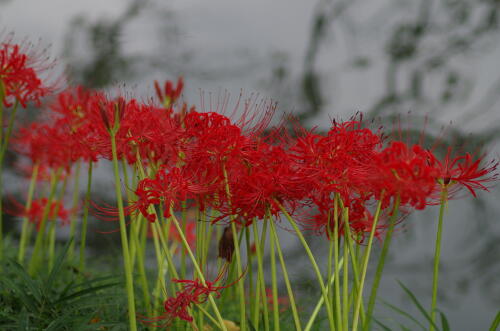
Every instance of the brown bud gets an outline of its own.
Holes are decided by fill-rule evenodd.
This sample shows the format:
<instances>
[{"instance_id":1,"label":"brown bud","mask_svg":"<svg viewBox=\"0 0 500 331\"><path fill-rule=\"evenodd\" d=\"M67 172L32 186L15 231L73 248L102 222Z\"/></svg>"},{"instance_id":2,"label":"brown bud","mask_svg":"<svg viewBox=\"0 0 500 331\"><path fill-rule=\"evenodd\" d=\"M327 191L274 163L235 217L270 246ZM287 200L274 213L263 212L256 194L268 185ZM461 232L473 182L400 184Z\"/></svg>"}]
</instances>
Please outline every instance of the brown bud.
<instances>
[{"instance_id":1,"label":"brown bud","mask_svg":"<svg viewBox=\"0 0 500 331\"><path fill-rule=\"evenodd\" d=\"M229 262L231 262L235 247L234 244L233 232L231 227L227 226L224 230L224 231L219 241L218 250L218 257L221 258L225 259Z\"/></svg>"}]
</instances>

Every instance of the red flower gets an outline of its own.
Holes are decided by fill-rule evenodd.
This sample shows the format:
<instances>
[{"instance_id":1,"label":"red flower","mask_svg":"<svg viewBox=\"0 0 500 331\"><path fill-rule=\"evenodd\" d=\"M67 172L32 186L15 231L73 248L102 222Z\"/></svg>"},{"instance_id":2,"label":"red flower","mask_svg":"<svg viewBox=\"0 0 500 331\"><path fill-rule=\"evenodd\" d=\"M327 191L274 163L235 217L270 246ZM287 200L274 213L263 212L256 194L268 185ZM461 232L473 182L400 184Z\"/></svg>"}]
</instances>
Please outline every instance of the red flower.
<instances>
[{"instance_id":1,"label":"red flower","mask_svg":"<svg viewBox=\"0 0 500 331\"><path fill-rule=\"evenodd\" d=\"M437 171L433 166L434 157L431 152L425 150L419 145L409 146L402 142L397 141L392 143L375 156L374 161L375 166L374 171L370 179L370 183L373 187L373 191L377 200L383 199L382 209L387 207L392 199L399 195L401 205L409 205L417 209L424 209L428 203L428 199L432 196L435 191Z\"/></svg>"},{"instance_id":2,"label":"red flower","mask_svg":"<svg viewBox=\"0 0 500 331\"><path fill-rule=\"evenodd\" d=\"M15 99L25 108L28 102L33 101L40 105L40 98L51 92L55 88L44 85L39 75L43 71L51 66L43 61L47 61L42 57L46 54L36 54L32 51L21 45L11 43L11 40L7 40L0 43L0 87L3 91L3 102L6 107L10 107Z\"/></svg>"},{"instance_id":3,"label":"red flower","mask_svg":"<svg viewBox=\"0 0 500 331\"><path fill-rule=\"evenodd\" d=\"M215 281L206 281L204 285L199 279L191 280L183 280L173 279L172 281L183 285L183 290L177 292L175 297L168 298L164 303L165 313L158 317L142 320L147 324L153 325L160 327L169 327L175 318L179 318L188 322L193 322L193 317L189 314L188 309L194 305L205 303L211 293L215 298L219 298L223 289L232 286L242 278L240 277L234 282L224 286L218 286L216 285L226 273L227 267L227 263L221 270Z\"/></svg>"},{"instance_id":4,"label":"red flower","mask_svg":"<svg viewBox=\"0 0 500 331\"><path fill-rule=\"evenodd\" d=\"M160 101L165 108L170 108L176 101L180 96L182 92L184 85L183 78L179 76L175 89L172 81L167 81L165 82L163 90L161 89L160 84L155 80L154 85L156 92L157 96Z\"/></svg>"},{"instance_id":5,"label":"red flower","mask_svg":"<svg viewBox=\"0 0 500 331\"><path fill-rule=\"evenodd\" d=\"M472 154L466 153L463 155L453 156L452 148L448 148L447 152L443 160L435 159L435 168L438 172L437 177L439 183L448 187L448 192L450 197L460 190L465 187L476 198L476 190L483 190L488 191L486 184L498 180L498 174L496 171L498 165L498 161L492 160L486 165L483 164L484 157L473 158Z\"/></svg>"},{"instance_id":6,"label":"red flower","mask_svg":"<svg viewBox=\"0 0 500 331\"><path fill-rule=\"evenodd\" d=\"M26 209L25 207L14 200L12 200L13 206L14 204L14 209L7 209L6 212L12 215L21 217L25 217L32 223L36 224L37 230L40 227L44 212L48 202L48 198L40 198L32 201L30 208ZM61 221L61 225L67 225L69 221L70 210L66 209L60 201L53 201L50 206L50 209L48 214L47 221L55 221L58 217Z\"/></svg>"}]
</instances>

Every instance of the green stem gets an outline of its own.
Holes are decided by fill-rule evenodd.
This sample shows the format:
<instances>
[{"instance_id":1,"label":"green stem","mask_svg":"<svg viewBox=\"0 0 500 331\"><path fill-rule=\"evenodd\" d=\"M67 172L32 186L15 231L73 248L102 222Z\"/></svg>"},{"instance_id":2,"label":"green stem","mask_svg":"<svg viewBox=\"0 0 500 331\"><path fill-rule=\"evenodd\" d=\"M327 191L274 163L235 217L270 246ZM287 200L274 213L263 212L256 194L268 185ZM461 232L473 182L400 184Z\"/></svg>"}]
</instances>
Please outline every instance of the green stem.
<instances>
[{"instance_id":1,"label":"green stem","mask_svg":"<svg viewBox=\"0 0 500 331\"><path fill-rule=\"evenodd\" d=\"M270 239L270 247L271 269L272 294L273 301L272 299L273 312L274 330L279 331L280 329L280 321L279 312L278 299L277 276L276 268L275 247L275 241Z\"/></svg>"},{"instance_id":2,"label":"green stem","mask_svg":"<svg viewBox=\"0 0 500 331\"><path fill-rule=\"evenodd\" d=\"M302 330L300 319L298 314L294 297L286 266L280 246L280 242L275 229L274 224L271 220L270 223L270 227L273 238L276 243L276 247L281 266L282 267L283 275L288 294L291 308L296 330Z\"/></svg>"},{"instance_id":3,"label":"green stem","mask_svg":"<svg viewBox=\"0 0 500 331\"><path fill-rule=\"evenodd\" d=\"M115 184L115 189L119 215L120 233L122 245L123 259L125 271L126 285L128 304L129 327L131 331L137 331L135 306L134 291L133 278L129 251L127 234L125 218L122 195L120 181L119 169L115 134L112 130L110 133L113 161L113 165Z\"/></svg>"},{"instance_id":4,"label":"green stem","mask_svg":"<svg viewBox=\"0 0 500 331\"><path fill-rule=\"evenodd\" d=\"M81 227L81 235L79 257L79 270L82 275L85 270L85 252L86 242L87 228L88 218L90 199L92 179L93 164L91 160L88 167L87 188L85 198L83 211L83 215Z\"/></svg>"},{"instance_id":5,"label":"green stem","mask_svg":"<svg viewBox=\"0 0 500 331\"><path fill-rule=\"evenodd\" d=\"M171 217L178 232L181 239L182 243L188 254L199 277L202 284L206 287L206 282L203 274L197 262L187 241L180 225L173 211L173 206L171 206L170 211ZM225 324L223 319L212 295L208 293L208 298L211 305L216 315L218 321L224 331L227 331Z\"/></svg>"},{"instance_id":6,"label":"green stem","mask_svg":"<svg viewBox=\"0 0 500 331\"><path fill-rule=\"evenodd\" d=\"M378 288L381 280L382 276L392 237L398 214L400 202L400 196L398 195L395 200L392 214L390 218L389 225L385 238L382 250L380 256L375 275L368 304L366 318L364 325L364 330L369 330L370 328L372 317L377 295Z\"/></svg>"},{"instance_id":7,"label":"green stem","mask_svg":"<svg viewBox=\"0 0 500 331\"><path fill-rule=\"evenodd\" d=\"M358 326L359 316L363 294L363 290L364 284L366 277L368 265L369 260L372 246L374 237L376 231L377 225L381 210L382 198L378 201L377 207L373 221L368 243L365 253L363 257L363 261L361 277L358 291L356 296L356 300L354 313L353 318L353 326L352 330L356 331Z\"/></svg>"},{"instance_id":8,"label":"green stem","mask_svg":"<svg viewBox=\"0 0 500 331\"><path fill-rule=\"evenodd\" d=\"M4 137L3 134L3 99L5 95L4 92L4 85L0 80L0 91L1 89L0 102L1 106L0 111L0 131L2 131L0 142L0 261L3 256L3 245L4 247L3 238L3 162L8 145L9 141L11 135L16 114L18 107L18 101L15 102L9 119L7 131Z\"/></svg>"},{"instance_id":9,"label":"green stem","mask_svg":"<svg viewBox=\"0 0 500 331\"><path fill-rule=\"evenodd\" d=\"M253 222L252 227L253 225L254 240L256 247L256 251L258 268L257 287L254 312L253 322L254 326L258 331L259 327L259 321L260 299L262 296L262 305L264 312L265 330L268 331L269 329L269 320L268 305L266 293L264 274L263 267L263 256L262 258L263 248L262 241L259 240L258 235L258 231L256 222Z\"/></svg>"},{"instance_id":10,"label":"green stem","mask_svg":"<svg viewBox=\"0 0 500 331\"><path fill-rule=\"evenodd\" d=\"M18 264L22 264L24 260L26 247L29 239L28 232L29 220L27 216L23 218L22 230L20 240L18 255ZM26 202L25 210L29 210L31 207L35 186L37 180L39 167L39 163L37 161L33 168L32 174L29 186L27 199Z\"/></svg>"},{"instance_id":11,"label":"green stem","mask_svg":"<svg viewBox=\"0 0 500 331\"><path fill-rule=\"evenodd\" d=\"M69 236L72 240L69 247L68 252L68 261L72 261L74 256L75 245L76 219L79 201L79 184L81 164L82 160L78 160L74 176L73 196L72 203L72 207L70 219L70 234Z\"/></svg>"},{"instance_id":12,"label":"green stem","mask_svg":"<svg viewBox=\"0 0 500 331\"><path fill-rule=\"evenodd\" d=\"M302 233L295 222L283 206L276 199L275 201L296 233L305 250L310 261L316 274L321 290L325 300L325 304L327 311L330 329L335 331L335 324L331 304L329 301L328 293L325 286L320 270L312 253Z\"/></svg>"},{"instance_id":13,"label":"green stem","mask_svg":"<svg viewBox=\"0 0 500 331\"><path fill-rule=\"evenodd\" d=\"M63 179L63 184L59 193L58 202L54 211L54 216L50 225L49 234L49 261L48 265L50 270L52 269L54 261L55 255L56 226L57 218L61 206L63 202L64 197L66 190L68 180L68 176L65 176L64 181Z\"/></svg>"},{"instance_id":14,"label":"green stem","mask_svg":"<svg viewBox=\"0 0 500 331\"><path fill-rule=\"evenodd\" d=\"M239 242L237 236L237 231L235 223L234 217L231 213L230 217L231 223L231 227L233 234L233 238L235 250L237 268L238 276L242 278L238 282L238 286L240 306L240 323L241 331L246 331L247 326L246 315L246 307L244 286L244 282L245 278L243 274ZM224 164L222 168L225 182L225 186L227 197L228 197L229 205L231 204L231 193L229 185L228 175Z\"/></svg>"},{"instance_id":15,"label":"green stem","mask_svg":"<svg viewBox=\"0 0 500 331\"><path fill-rule=\"evenodd\" d=\"M310 331L324 302L324 296L321 296L312 313L304 329L304 331ZM327 286L327 291L329 291L335 279L334 275L332 275ZM339 262L338 269L340 269L343 267L344 261L342 257Z\"/></svg>"},{"instance_id":16,"label":"green stem","mask_svg":"<svg viewBox=\"0 0 500 331\"><path fill-rule=\"evenodd\" d=\"M334 244L334 270L335 280L334 284L335 300L335 305L336 309L335 310L337 326L337 330L342 331L342 315L341 310L340 289L340 285L339 270L337 267L339 263L339 224L338 201L338 194L336 194L336 201L334 204L334 236L333 240ZM345 270L349 268L344 268Z\"/></svg>"},{"instance_id":17,"label":"green stem","mask_svg":"<svg viewBox=\"0 0 500 331\"><path fill-rule=\"evenodd\" d=\"M243 230L245 235L245 239L247 256L248 279L249 287L248 285L249 293L255 293L254 283L253 270L253 255L251 251L250 232L250 227L246 226ZM254 310L253 312L255 297L254 295L249 295L250 316L254 316ZM252 223L256 222L255 218Z\"/></svg>"},{"instance_id":18,"label":"green stem","mask_svg":"<svg viewBox=\"0 0 500 331\"><path fill-rule=\"evenodd\" d=\"M50 212L52 201L54 197L56 190L57 184L57 180L59 177L61 170L62 169L58 169L51 177L50 187L50 191L46 206L45 206L37 235L33 252L29 267L29 272L32 277L35 274L39 266L40 261L43 257L39 256L43 253L39 252L42 250L44 238L46 230L46 222Z\"/></svg>"},{"instance_id":19,"label":"green stem","mask_svg":"<svg viewBox=\"0 0 500 331\"><path fill-rule=\"evenodd\" d=\"M349 209L345 208L343 217L344 223L343 256L342 260L346 262L347 267L343 269L343 287L342 285L343 292L342 297L343 295L343 311L342 309L343 314L342 318L343 322L343 329L347 331L349 323L348 324L349 310L349 302L348 298L349 294L349 272L348 274L349 268L349 248L348 241L345 236L348 234L349 222Z\"/></svg>"},{"instance_id":20,"label":"green stem","mask_svg":"<svg viewBox=\"0 0 500 331\"><path fill-rule=\"evenodd\" d=\"M433 276L432 296L431 307L431 320L429 328L430 331L434 331L434 326L435 320L437 300L438 284L439 265L440 261L441 247L441 241L442 237L443 225L444 212L446 208L447 202L448 191L446 185L443 185L441 196L441 202L439 214L438 224L438 228L436 236L435 251L434 259Z\"/></svg>"}]
</instances>

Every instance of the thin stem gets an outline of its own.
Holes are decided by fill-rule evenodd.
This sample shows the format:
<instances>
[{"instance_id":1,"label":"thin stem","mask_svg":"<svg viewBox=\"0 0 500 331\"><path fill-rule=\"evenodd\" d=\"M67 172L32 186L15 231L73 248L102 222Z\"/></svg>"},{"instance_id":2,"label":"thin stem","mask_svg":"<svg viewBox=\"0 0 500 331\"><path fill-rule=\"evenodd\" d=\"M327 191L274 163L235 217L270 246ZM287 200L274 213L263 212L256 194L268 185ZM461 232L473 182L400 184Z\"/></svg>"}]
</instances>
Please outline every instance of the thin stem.
<instances>
[{"instance_id":1,"label":"thin stem","mask_svg":"<svg viewBox=\"0 0 500 331\"><path fill-rule=\"evenodd\" d=\"M247 326L246 315L246 307L244 286L244 282L245 278L243 274L239 242L237 236L237 231L235 223L234 217L231 213L230 217L231 223L231 227L233 234L233 238L235 250L237 269L238 275L242 277L238 283L239 298L240 304L240 319L241 331L246 331ZM231 192L230 192L228 176L225 166L222 167L225 183L226 194L228 198L229 204L231 204Z\"/></svg>"},{"instance_id":2,"label":"thin stem","mask_svg":"<svg viewBox=\"0 0 500 331\"><path fill-rule=\"evenodd\" d=\"M62 169L58 169L55 173L52 173L50 185L50 191L48 199L45 207L43 213L42 217L38 231L32 256L29 267L29 273L33 276L36 272L39 266L41 257L40 256L43 244L45 234L46 230L46 222L50 212L52 201L54 197L56 190L57 184L57 180L59 177L61 170Z\"/></svg>"},{"instance_id":3,"label":"thin stem","mask_svg":"<svg viewBox=\"0 0 500 331\"><path fill-rule=\"evenodd\" d=\"M18 108L18 101L15 102L9 119L7 131L4 137L3 134L3 99L5 96L3 90L4 89L3 84L0 80L0 90L2 91L0 97L1 110L0 123L0 131L2 131L2 135L0 141L0 261L3 256L3 205L3 162L8 145L9 141L12 131L16 113Z\"/></svg>"},{"instance_id":4,"label":"thin stem","mask_svg":"<svg viewBox=\"0 0 500 331\"><path fill-rule=\"evenodd\" d=\"M123 261L125 270L126 286L128 302L128 312L130 331L136 331L137 329L135 306L134 291L133 278L129 251L127 234L125 218L123 202L120 181L119 169L117 151L116 145L115 132L111 131L110 133L111 139L113 162L113 166L115 182L115 189L119 215L120 233L122 245Z\"/></svg>"},{"instance_id":5,"label":"thin stem","mask_svg":"<svg viewBox=\"0 0 500 331\"><path fill-rule=\"evenodd\" d=\"M441 201L439 214L437 234L436 235L435 251L433 273L432 299L431 304L431 320L429 328L430 331L434 331L434 326L435 320L437 300L438 285L439 265L440 261L441 245L443 226L444 212L446 208L447 202L448 191L446 185L443 185L441 196Z\"/></svg>"},{"instance_id":6,"label":"thin stem","mask_svg":"<svg viewBox=\"0 0 500 331\"><path fill-rule=\"evenodd\" d=\"M369 260L372 246L374 237L376 231L377 225L381 210L382 198L378 202L376 211L374 217L367 247L365 253L363 257L363 261L361 277L359 287L357 294L353 319L353 326L352 330L356 331L358 326L359 316L362 298L363 298L363 290L364 284L366 277L368 265Z\"/></svg>"},{"instance_id":7,"label":"thin stem","mask_svg":"<svg viewBox=\"0 0 500 331\"><path fill-rule=\"evenodd\" d=\"M70 234L69 236L72 240L69 247L68 252L68 261L72 261L74 256L75 244L76 220L77 213L79 201L79 184L81 164L82 162L80 159L77 164L74 176L73 196L72 203L72 208L70 218Z\"/></svg>"},{"instance_id":8,"label":"thin stem","mask_svg":"<svg viewBox=\"0 0 500 331\"><path fill-rule=\"evenodd\" d=\"M264 319L265 323L264 326L266 331L270 330L269 329L269 320L268 305L266 293L265 282L263 268L263 259L262 255L263 251L263 246L262 241L259 240L258 235L258 231L256 222L252 222L253 229L255 246L256 246L257 263L258 267L257 284L256 298L254 303L255 305L253 322L254 326L258 331L259 327L259 321L260 299L262 295L262 305L264 312Z\"/></svg>"},{"instance_id":9,"label":"thin stem","mask_svg":"<svg viewBox=\"0 0 500 331\"><path fill-rule=\"evenodd\" d=\"M343 287L342 285L343 292L342 296L343 300L343 308L342 312L343 312L342 318L343 322L343 329L347 331L349 323L348 324L349 310L349 303L348 299L349 293L349 272L348 274L349 268L349 248L348 241L346 238L347 233L348 233L347 229L349 228L349 209L344 207L344 213L343 217L344 223L344 228L343 251L343 260L346 263L347 267L343 269Z\"/></svg>"},{"instance_id":10,"label":"thin stem","mask_svg":"<svg viewBox=\"0 0 500 331\"><path fill-rule=\"evenodd\" d=\"M270 242L270 247L271 269L271 274L272 292L272 296L273 300L272 301L273 311L274 331L280 331L280 319L279 315L278 296L277 280L276 269L275 246L275 241L271 239Z\"/></svg>"},{"instance_id":11,"label":"thin stem","mask_svg":"<svg viewBox=\"0 0 500 331\"><path fill-rule=\"evenodd\" d=\"M206 287L206 282L202 272L190 247L187 241L180 225L173 211L173 206L171 206L170 209L171 218L179 234L181 241L189 256L192 261L194 267L202 284ZM227 331L226 327L219 310L212 295L208 293L208 298L210 303L223 330Z\"/></svg>"},{"instance_id":12,"label":"thin stem","mask_svg":"<svg viewBox=\"0 0 500 331\"><path fill-rule=\"evenodd\" d=\"M29 219L28 217L24 217L23 220L22 229L19 247L18 256L18 264L22 264L24 260L26 247L29 239L28 233ZM35 186L37 180L39 168L39 164L40 163L36 162L33 168L32 174L29 186L27 199L26 202L25 210L29 210L31 207Z\"/></svg>"},{"instance_id":13,"label":"thin stem","mask_svg":"<svg viewBox=\"0 0 500 331\"><path fill-rule=\"evenodd\" d=\"M295 222L286 210L279 202L280 201L275 200L275 202L278 205L288 221L291 225L296 233L306 252L309 258L315 272L323 295L325 300L325 304L329 321L329 325L331 330L335 330L335 326L333 314L331 304L328 299L328 294L322 277L321 272L309 247L303 235L298 227Z\"/></svg>"},{"instance_id":14,"label":"thin stem","mask_svg":"<svg viewBox=\"0 0 500 331\"><path fill-rule=\"evenodd\" d=\"M79 257L79 271L83 274L85 267L85 252L86 242L87 228L90 199L92 179L93 164L91 160L88 167L87 188L85 198L83 211L83 215L80 234L81 235Z\"/></svg>"},{"instance_id":15,"label":"thin stem","mask_svg":"<svg viewBox=\"0 0 500 331\"><path fill-rule=\"evenodd\" d=\"M310 331L324 302L324 296L321 296L312 313L304 329L304 331ZM329 291L335 280L335 276L333 275L332 275L326 287L327 287L327 291ZM338 269L342 269L344 262L343 258L341 258L339 262Z\"/></svg>"},{"instance_id":16,"label":"thin stem","mask_svg":"<svg viewBox=\"0 0 500 331\"><path fill-rule=\"evenodd\" d=\"M48 265L50 270L52 269L55 256L55 250L56 228L56 224L57 218L65 193L67 185L68 180L68 176L65 176L64 181L63 179L63 184L59 193L58 202L55 209L53 213L54 214L52 220L49 231L49 261Z\"/></svg>"},{"instance_id":17,"label":"thin stem","mask_svg":"<svg viewBox=\"0 0 500 331\"><path fill-rule=\"evenodd\" d=\"M383 246L379 259L369 299L365 323L364 324L364 330L369 330L377 295L378 288L381 280L383 271L385 264L386 258L388 254L389 248L391 242L394 229L398 215L399 208L400 202L400 196L398 195L395 200L393 209L391 217L389 222L389 226L386 234Z\"/></svg>"},{"instance_id":18,"label":"thin stem","mask_svg":"<svg viewBox=\"0 0 500 331\"><path fill-rule=\"evenodd\" d=\"M296 305L288 274L284 258L280 247L280 243L274 225L275 224L270 220L270 227L273 238L276 243L276 247L281 266L282 267L283 275L288 294L293 317L296 330L302 330L302 329L296 306Z\"/></svg>"},{"instance_id":19,"label":"thin stem","mask_svg":"<svg viewBox=\"0 0 500 331\"><path fill-rule=\"evenodd\" d=\"M334 244L334 270L335 280L334 284L335 300L335 305L336 309L335 310L337 326L337 330L342 331L342 315L341 311L340 288L340 284L339 271L337 267L339 260L339 224L338 201L338 194L336 194L336 201L334 211L334 231L333 236L334 236L333 240Z\"/></svg>"}]
</instances>

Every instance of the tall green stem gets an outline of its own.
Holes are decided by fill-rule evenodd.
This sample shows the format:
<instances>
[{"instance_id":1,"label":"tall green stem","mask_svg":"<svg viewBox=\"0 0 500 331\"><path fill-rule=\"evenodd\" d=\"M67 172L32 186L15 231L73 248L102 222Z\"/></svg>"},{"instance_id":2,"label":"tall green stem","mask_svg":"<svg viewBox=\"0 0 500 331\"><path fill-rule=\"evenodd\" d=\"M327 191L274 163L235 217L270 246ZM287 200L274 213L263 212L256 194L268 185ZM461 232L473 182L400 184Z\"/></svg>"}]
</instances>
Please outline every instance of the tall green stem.
<instances>
[{"instance_id":1,"label":"tall green stem","mask_svg":"<svg viewBox=\"0 0 500 331\"><path fill-rule=\"evenodd\" d=\"M53 213L53 217L51 221L49 232L49 261L48 265L50 270L52 269L55 257L55 251L56 231L57 219L59 211L61 207L66 190L68 178L68 176L65 176L62 187L61 187L57 201L58 202Z\"/></svg>"},{"instance_id":2,"label":"tall green stem","mask_svg":"<svg viewBox=\"0 0 500 331\"><path fill-rule=\"evenodd\" d=\"M3 98L5 97L3 84L0 80L0 130L2 133L0 136L0 261L3 256L3 245L4 247L3 238L3 175L3 162L8 145L9 141L12 131L16 113L18 108L18 104L17 99L14 105L9 119L7 131L4 137L3 132Z\"/></svg>"},{"instance_id":3,"label":"tall green stem","mask_svg":"<svg viewBox=\"0 0 500 331\"><path fill-rule=\"evenodd\" d=\"M343 258L342 258L345 262L347 266L343 270L343 283L342 287L343 291L342 297L343 301L342 306L343 304L342 317L342 325L344 330L348 331L349 303L348 299L349 291L349 272L348 274L349 268L349 250L348 239L345 238L349 233L347 229L349 228L349 208L344 208L343 214L344 226L343 252Z\"/></svg>"},{"instance_id":4,"label":"tall green stem","mask_svg":"<svg viewBox=\"0 0 500 331\"><path fill-rule=\"evenodd\" d=\"M28 232L29 225L29 221L28 217L24 217L23 220L22 229L19 246L18 257L18 263L22 264L24 260L26 247L29 239ZM37 180L39 167L39 163L38 162L34 165L33 169L28 191L28 194L25 207L25 210L29 210L31 207L35 186Z\"/></svg>"},{"instance_id":5,"label":"tall green stem","mask_svg":"<svg viewBox=\"0 0 500 331\"><path fill-rule=\"evenodd\" d=\"M262 305L264 312L264 327L266 331L270 330L269 329L269 320L268 305L266 293L265 282L263 267L263 258L262 254L264 250L265 239L259 241L258 235L258 231L256 222L253 222L252 227L253 225L254 241L256 246L256 250L258 270L256 298L254 303L256 306L254 310L254 314L253 323L255 328L259 330L259 318L260 300L262 297ZM265 237L265 228L262 232L263 237Z\"/></svg>"},{"instance_id":6,"label":"tall green stem","mask_svg":"<svg viewBox=\"0 0 500 331\"><path fill-rule=\"evenodd\" d=\"M37 235L33 252L29 267L29 273L33 276L36 272L40 264L40 260L43 258L41 250L42 250L46 229L46 224L50 211L52 202L56 191L57 183L61 170L59 168L51 177L50 187L50 191L46 206L45 206L40 224Z\"/></svg>"},{"instance_id":7,"label":"tall green stem","mask_svg":"<svg viewBox=\"0 0 500 331\"><path fill-rule=\"evenodd\" d=\"M335 280L334 284L335 300L335 310L337 326L337 330L341 331L343 330L342 325L341 303L340 296L340 282L338 265L339 263L339 224L338 201L338 194L336 194L336 199L334 211L334 230L333 234L334 252L334 272Z\"/></svg>"},{"instance_id":8,"label":"tall green stem","mask_svg":"<svg viewBox=\"0 0 500 331\"><path fill-rule=\"evenodd\" d=\"M326 288L322 277L321 272L311 251L302 233L295 222L290 215L286 210L279 202L280 201L275 200L275 201L296 233L305 250L310 261L316 274L325 302L329 323L330 329L335 331L335 324L331 304L329 300L328 293Z\"/></svg>"},{"instance_id":9,"label":"tall green stem","mask_svg":"<svg viewBox=\"0 0 500 331\"><path fill-rule=\"evenodd\" d=\"M238 286L240 306L240 315L241 331L246 331L247 326L246 315L246 307L244 285L244 280L245 278L243 274L242 266L240 249L234 217L233 215L230 215L231 221L231 228L233 233L233 237L238 275L242 277L238 282ZM228 198L229 204L231 200L231 192L229 186L229 182L227 172L225 167L223 164L223 173L225 181L225 187Z\"/></svg>"},{"instance_id":10,"label":"tall green stem","mask_svg":"<svg viewBox=\"0 0 500 331\"><path fill-rule=\"evenodd\" d=\"M362 301L364 284L366 277L369 259L373 243L374 236L376 231L377 225L381 210L382 198L381 198L377 205L376 213L375 213L369 238L365 253L363 257L363 261L361 277L358 291L357 292L355 307L353 318L353 326L352 330L356 331L358 326L360 309Z\"/></svg>"},{"instance_id":11,"label":"tall green stem","mask_svg":"<svg viewBox=\"0 0 500 331\"><path fill-rule=\"evenodd\" d=\"M173 207L171 205L170 210L171 217L178 232L181 239L183 245L192 261L193 265L198 276L202 284L206 287L206 282L204 276L188 243L182 230L181 226L178 221L173 211ZM226 327L219 310L212 295L208 293L208 298L211 305L214 311L222 329L225 331L227 331Z\"/></svg>"},{"instance_id":12,"label":"tall green stem","mask_svg":"<svg viewBox=\"0 0 500 331\"><path fill-rule=\"evenodd\" d=\"M288 274L285 262L280 246L280 242L275 229L274 224L271 219L270 224L271 233L275 242L279 260L282 268L283 274L284 279L287 290L293 317L296 330L300 331L302 329L299 316L297 310L295 301Z\"/></svg>"},{"instance_id":13,"label":"tall green stem","mask_svg":"<svg viewBox=\"0 0 500 331\"><path fill-rule=\"evenodd\" d=\"M122 195L120 181L118 160L116 144L115 133L111 131L111 139L113 162L113 166L115 181L116 198L118 207L120 228L120 232L125 272L128 303L129 326L131 331L137 331L135 306L134 291L132 269L131 267L126 226Z\"/></svg>"},{"instance_id":14,"label":"tall green stem","mask_svg":"<svg viewBox=\"0 0 500 331\"><path fill-rule=\"evenodd\" d=\"M310 331L321 308L324 302L324 296L321 296L312 313L304 329L304 331ZM334 275L331 275L331 277L327 285L327 291L329 291L332 286L335 279ZM342 257L339 262L338 269L340 269L343 267L344 261Z\"/></svg>"},{"instance_id":15,"label":"tall green stem","mask_svg":"<svg viewBox=\"0 0 500 331\"><path fill-rule=\"evenodd\" d=\"M76 219L79 201L79 186L80 172L82 160L78 160L74 176L73 196L72 203L72 207L70 219L70 239L72 239L68 252L68 261L72 261L74 256L75 244L76 223Z\"/></svg>"},{"instance_id":16,"label":"tall green stem","mask_svg":"<svg viewBox=\"0 0 500 331\"><path fill-rule=\"evenodd\" d=\"M273 318L274 326L274 331L280 331L280 319L279 314L278 297L277 274L276 269L275 246L275 241L271 239L270 242L270 248L271 268L271 272L272 294Z\"/></svg>"},{"instance_id":17,"label":"tall green stem","mask_svg":"<svg viewBox=\"0 0 500 331\"><path fill-rule=\"evenodd\" d=\"M90 160L88 168L87 187L84 204L83 213L83 217L81 227L81 235L79 257L79 267L80 273L83 273L85 269L85 252L86 242L87 228L88 218L90 199L92 179L93 164Z\"/></svg>"},{"instance_id":18,"label":"tall green stem","mask_svg":"<svg viewBox=\"0 0 500 331\"><path fill-rule=\"evenodd\" d=\"M385 263L392 237L398 214L400 202L400 196L398 195L395 200L393 209L392 214L390 218L389 225L385 238L382 250L380 256L375 275L369 299L366 318L363 329L366 331L370 329L371 320L376 300L378 288L381 280Z\"/></svg>"},{"instance_id":19,"label":"tall green stem","mask_svg":"<svg viewBox=\"0 0 500 331\"><path fill-rule=\"evenodd\" d=\"M439 214L437 234L436 233L435 253L434 257L433 278L432 294L431 309L431 320L429 328L430 331L434 331L434 326L435 320L437 299L438 285L438 280L439 268L441 249L441 244L443 225L444 212L446 208L447 202L448 191L446 185L443 185L441 196L441 201Z\"/></svg>"}]
</instances>

